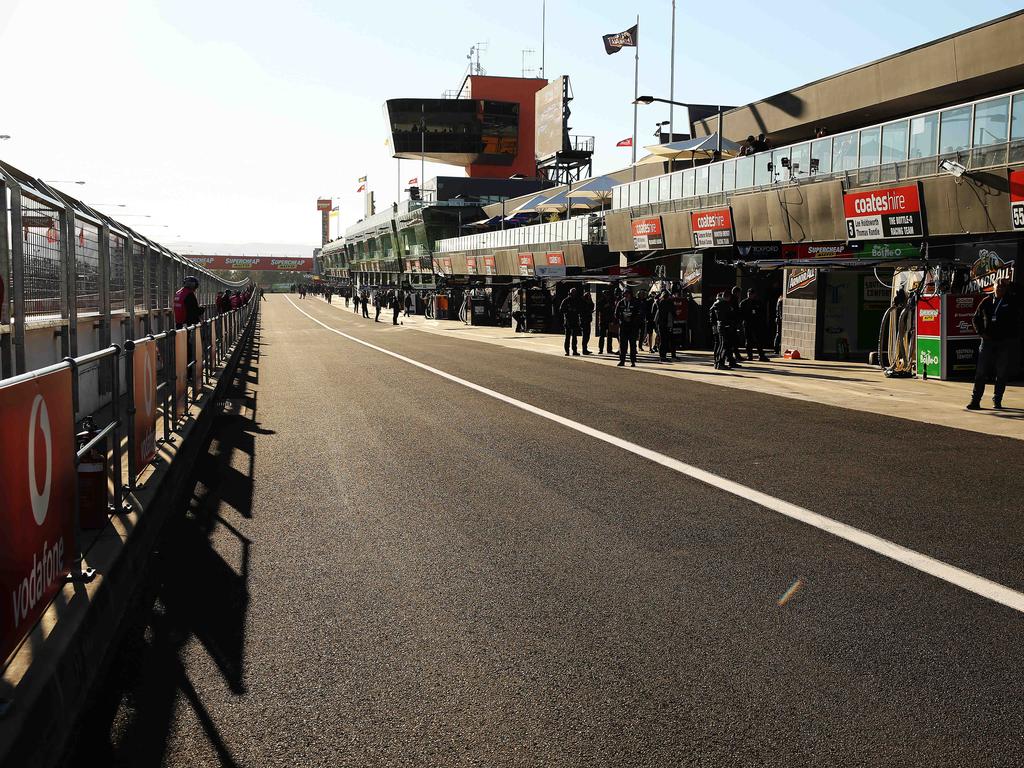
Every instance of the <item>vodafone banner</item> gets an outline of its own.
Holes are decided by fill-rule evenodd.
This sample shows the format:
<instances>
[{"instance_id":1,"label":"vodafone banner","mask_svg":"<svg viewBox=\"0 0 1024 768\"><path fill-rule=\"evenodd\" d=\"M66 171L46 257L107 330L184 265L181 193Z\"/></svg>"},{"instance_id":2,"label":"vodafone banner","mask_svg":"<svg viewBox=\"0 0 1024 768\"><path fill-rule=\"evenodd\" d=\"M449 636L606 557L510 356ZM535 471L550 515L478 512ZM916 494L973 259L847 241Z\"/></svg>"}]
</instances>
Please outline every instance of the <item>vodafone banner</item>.
<instances>
[{"instance_id":1,"label":"vodafone banner","mask_svg":"<svg viewBox=\"0 0 1024 768\"><path fill-rule=\"evenodd\" d=\"M733 226L730 207L714 210L698 211L691 213L691 226L693 237L693 246L697 248L724 247L731 246L734 242Z\"/></svg>"},{"instance_id":2,"label":"vodafone banner","mask_svg":"<svg viewBox=\"0 0 1024 768\"><path fill-rule=\"evenodd\" d=\"M0 651L0 665L4 662L21 639L38 620L63 583L74 548L74 509L76 476L74 460L74 419L72 409L72 375L69 368L0 389L0 461Z\"/></svg>"},{"instance_id":3,"label":"vodafone banner","mask_svg":"<svg viewBox=\"0 0 1024 768\"><path fill-rule=\"evenodd\" d=\"M635 251L657 250L666 248L661 217L647 218L632 220L631 225Z\"/></svg>"},{"instance_id":4,"label":"vodafone banner","mask_svg":"<svg viewBox=\"0 0 1024 768\"><path fill-rule=\"evenodd\" d=\"M135 409L134 422L135 465L137 472L141 472L156 456L157 344L153 339L136 344L133 355L133 385Z\"/></svg>"},{"instance_id":5,"label":"vodafone banner","mask_svg":"<svg viewBox=\"0 0 1024 768\"><path fill-rule=\"evenodd\" d=\"M187 257L197 264L210 269L251 270L313 272L313 259L300 257L245 257L206 255L195 255Z\"/></svg>"},{"instance_id":6,"label":"vodafone banner","mask_svg":"<svg viewBox=\"0 0 1024 768\"><path fill-rule=\"evenodd\" d=\"M1010 171L1009 178L1009 185L1012 228L1017 231L1024 230L1024 170Z\"/></svg>"},{"instance_id":7,"label":"vodafone banner","mask_svg":"<svg viewBox=\"0 0 1024 768\"><path fill-rule=\"evenodd\" d=\"M848 240L864 240L915 237L923 237L923 228L919 184L843 194Z\"/></svg>"}]
</instances>

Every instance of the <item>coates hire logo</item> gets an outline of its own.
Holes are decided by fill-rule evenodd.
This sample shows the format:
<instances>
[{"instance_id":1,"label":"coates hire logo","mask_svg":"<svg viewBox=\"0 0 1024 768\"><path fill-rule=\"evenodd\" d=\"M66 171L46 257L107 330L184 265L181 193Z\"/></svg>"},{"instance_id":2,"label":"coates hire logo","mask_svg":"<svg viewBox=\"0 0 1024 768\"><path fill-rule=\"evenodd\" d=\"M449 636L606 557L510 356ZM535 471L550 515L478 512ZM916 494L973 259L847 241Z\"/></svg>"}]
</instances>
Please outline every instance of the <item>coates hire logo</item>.
<instances>
[{"instance_id":1,"label":"coates hire logo","mask_svg":"<svg viewBox=\"0 0 1024 768\"><path fill-rule=\"evenodd\" d=\"M27 441L28 463L27 482L33 517L38 527L42 526L48 515L53 478L53 441L51 425L45 400L42 395L36 395L30 410ZM64 539L59 537L54 546L50 546L49 541L44 541L41 554L38 558L34 553L30 570L12 592L12 604L16 628L26 618L42 598L45 591L58 575L64 561ZM41 486L37 474L37 432L41 433L45 456L45 473Z\"/></svg>"},{"instance_id":2,"label":"coates hire logo","mask_svg":"<svg viewBox=\"0 0 1024 768\"><path fill-rule=\"evenodd\" d=\"M661 224L659 219L645 219L633 222L633 232L635 236L652 235L661 234Z\"/></svg>"},{"instance_id":3,"label":"coates hire logo","mask_svg":"<svg viewBox=\"0 0 1024 768\"><path fill-rule=\"evenodd\" d=\"M920 212L920 207L918 191L915 184L901 187L892 188L863 193L847 194L845 198L846 218L852 218L877 214L905 213Z\"/></svg>"},{"instance_id":4,"label":"coates hire logo","mask_svg":"<svg viewBox=\"0 0 1024 768\"><path fill-rule=\"evenodd\" d=\"M696 227L700 229L715 229L727 227L727 218L725 214L720 212L708 213L696 215L695 221Z\"/></svg>"}]
</instances>

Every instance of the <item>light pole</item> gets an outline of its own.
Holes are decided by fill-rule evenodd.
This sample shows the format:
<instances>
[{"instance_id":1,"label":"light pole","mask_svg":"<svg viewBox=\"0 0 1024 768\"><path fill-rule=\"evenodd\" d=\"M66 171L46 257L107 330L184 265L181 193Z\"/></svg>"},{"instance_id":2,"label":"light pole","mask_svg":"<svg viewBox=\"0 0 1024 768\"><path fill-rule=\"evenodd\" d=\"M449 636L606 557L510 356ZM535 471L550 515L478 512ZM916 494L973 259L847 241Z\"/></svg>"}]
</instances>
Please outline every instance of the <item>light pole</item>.
<instances>
[{"instance_id":1,"label":"light pole","mask_svg":"<svg viewBox=\"0 0 1024 768\"><path fill-rule=\"evenodd\" d=\"M691 107L708 107L711 105L695 104L680 102L669 99L665 99L647 95L637 96L634 101L634 105L648 105L654 103L662 103L688 108L688 112ZM715 109L717 113L717 145L716 150L720 156L721 148L723 121L723 113L725 108L721 105L717 105Z\"/></svg>"},{"instance_id":2,"label":"light pole","mask_svg":"<svg viewBox=\"0 0 1024 768\"><path fill-rule=\"evenodd\" d=\"M87 183L81 180L42 180L46 183L51 184L61 183L65 184L84 185Z\"/></svg>"}]
</instances>

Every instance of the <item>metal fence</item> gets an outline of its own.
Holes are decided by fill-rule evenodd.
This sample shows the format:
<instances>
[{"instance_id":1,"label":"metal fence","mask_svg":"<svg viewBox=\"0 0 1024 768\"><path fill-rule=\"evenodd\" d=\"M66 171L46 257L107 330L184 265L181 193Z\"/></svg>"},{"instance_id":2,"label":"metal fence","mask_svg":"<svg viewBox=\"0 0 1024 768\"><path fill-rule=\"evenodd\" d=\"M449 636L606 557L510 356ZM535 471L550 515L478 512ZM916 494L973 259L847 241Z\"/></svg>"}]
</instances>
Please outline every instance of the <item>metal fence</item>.
<instances>
[{"instance_id":1,"label":"metal fence","mask_svg":"<svg viewBox=\"0 0 1024 768\"><path fill-rule=\"evenodd\" d=\"M112 342L111 328L118 322L127 325L120 338L130 338L139 333L161 333L173 327L172 298L187 273L199 278L199 304L210 307L218 290L242 290L249 282L230 282L32 176L0 161L0 374L0 379L27 372L26 333L36 327L54 327L60 339L60 357L79 356L79 322L91 319L99 332L95 349L107 348Z\"/></svg>"}]
</instances>

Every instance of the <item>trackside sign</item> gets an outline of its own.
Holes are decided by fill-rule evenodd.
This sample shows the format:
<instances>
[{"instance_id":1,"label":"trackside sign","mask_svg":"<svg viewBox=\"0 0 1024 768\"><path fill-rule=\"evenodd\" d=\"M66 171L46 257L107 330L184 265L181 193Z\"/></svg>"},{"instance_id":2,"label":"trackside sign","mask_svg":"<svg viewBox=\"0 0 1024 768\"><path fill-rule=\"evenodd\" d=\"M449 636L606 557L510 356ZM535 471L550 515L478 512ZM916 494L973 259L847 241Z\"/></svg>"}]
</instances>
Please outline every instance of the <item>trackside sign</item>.
<instances>
[{"instance_id":1,"label":"trackside sign","mask_svg":"<svg viewBox=\"0 0 1024 768\"><path fill-rule=\"evenodd\" d=\"M1009 184L1012 228L1016 231L1024 231L1024 170L1010 171L1009 178Z\"/></svg>"},{"instance_id":2,"label":"trackside sign","mask_svg":"<svg viewBox=\"0 0 1024 768\"><path fill-rule=\"evenodd\" d=\"M871 240L892 238L923 237L922 213L919 186L913 184L902 186L843 194L848 240Z\"/></svg>"},{"instance_id":3,"label":"trackside sign","mask_svg":"<svg viewBox=\"0 0 1024 768\"><path fill-rule=\"evenodd\" d=\"M733 226L730 207L713 210L691 212L691 226L693 237L693 244L694 248L728 247L734 243Z\"/></svg>"}]
</instances>

